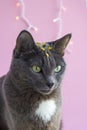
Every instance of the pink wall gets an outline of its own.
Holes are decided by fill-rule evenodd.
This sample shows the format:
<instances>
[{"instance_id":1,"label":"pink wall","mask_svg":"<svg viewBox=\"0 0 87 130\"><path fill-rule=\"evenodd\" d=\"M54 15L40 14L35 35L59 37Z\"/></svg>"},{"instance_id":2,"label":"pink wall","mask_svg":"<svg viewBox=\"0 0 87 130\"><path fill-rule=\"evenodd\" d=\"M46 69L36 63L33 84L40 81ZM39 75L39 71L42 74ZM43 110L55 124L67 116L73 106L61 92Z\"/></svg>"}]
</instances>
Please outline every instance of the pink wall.
<instances>
[{"instance_id":1,"label":"pink wall","mask_svg":"<svg viewBox=\"0 0 87 130\"><path fill-rule=\"evenodd\" d=\"M86 59L87 53L87 43L86 45L87 39L87 9L85 4L85 0L76 0L72 1L68 0L63 0L64 4L66 8L66 12L63 12L62 15L63 23L63 27L62 36L67 33L71 32L73 36L72 38L73 44L70 48L72 49L72 53L68 54L69 53L66 53L65 58L67 62L67 69L63 83L63 89L62 87L63 97L63 118L64 126L63 130L86 130L87 128L87 57ZM12 49L14 48L17 35L22 29L26 29L26 25L22 20L16 21L15 19L16 15L20 15L20 8L16 8L16 2L18 1L12 0L2 0L0 4L0 76L4 74L8 71L11 59L12 53ZM57 4L57 0L49 0L51 1L43 0L45 1L41 0L34 1L36 0L30 0L32 1L25 0L26 8L26 15L35 26L38 27L38 32L31 31L36 41L46 41L55 40L57 37L58 27L58 23L53 23L52 21L57 15L58 8Z\"/></svg>"}]
</instances>

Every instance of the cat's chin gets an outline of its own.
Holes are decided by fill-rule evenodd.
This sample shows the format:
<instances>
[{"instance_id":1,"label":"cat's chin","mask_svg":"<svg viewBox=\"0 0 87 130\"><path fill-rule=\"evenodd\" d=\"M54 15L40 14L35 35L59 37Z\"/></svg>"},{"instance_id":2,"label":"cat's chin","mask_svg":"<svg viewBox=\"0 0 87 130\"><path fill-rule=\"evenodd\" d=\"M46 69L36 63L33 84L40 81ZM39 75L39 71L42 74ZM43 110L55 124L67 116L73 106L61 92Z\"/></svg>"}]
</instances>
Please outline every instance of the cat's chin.
<instances>
[{"instance_id":1,"label":"cat's chin","mask_svg":"<svg viewBox=\"0 0 87 130\"><path fill-rule=\"evenodd\" d=\"M58 87L58 85L57 85L55 86L54 86L50 89L37 89L36 91L41 94L44 95L49 95L55 91Z\"/></svg>"},{"instance_id":2,"label":"cat's chin","mask_svg":"<svg viewBox=\"0 0 87 130\"><path fill-rule=\"evenodd\" d=\"M39 91L37 92L43 95L49 95L55 90L40 90L42 91Z\"/></svg>"}]
</instances>

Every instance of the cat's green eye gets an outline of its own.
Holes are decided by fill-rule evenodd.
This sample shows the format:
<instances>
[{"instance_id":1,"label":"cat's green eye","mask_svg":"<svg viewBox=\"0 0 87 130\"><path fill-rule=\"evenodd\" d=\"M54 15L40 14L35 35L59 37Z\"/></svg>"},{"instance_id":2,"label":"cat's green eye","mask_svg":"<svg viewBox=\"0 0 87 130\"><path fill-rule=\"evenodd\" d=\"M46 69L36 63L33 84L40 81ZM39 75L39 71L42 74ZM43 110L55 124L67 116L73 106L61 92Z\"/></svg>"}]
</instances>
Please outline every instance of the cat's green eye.
<instances>
[{"instance_id":1,"label":"cat's green eye","mask_svg":"<svg viewBox=\"0 0 87 130\"><path fill-rule=\"evenodd\" d=\"M60 72L62 68L61 65L58 65L54 70L55 74L56 73Z\"/></svg>"},{"instance_id":2,"label":"cat's green eye","mask_svg":"<svg viewBox=\"0 0 87 130\"><path fill-rule=\"evenodd\" d=\"M36 65L32 66L32 70L37 73L41 72L41 68L38 66L34 66Z\"/></svg>"}]
</instances>

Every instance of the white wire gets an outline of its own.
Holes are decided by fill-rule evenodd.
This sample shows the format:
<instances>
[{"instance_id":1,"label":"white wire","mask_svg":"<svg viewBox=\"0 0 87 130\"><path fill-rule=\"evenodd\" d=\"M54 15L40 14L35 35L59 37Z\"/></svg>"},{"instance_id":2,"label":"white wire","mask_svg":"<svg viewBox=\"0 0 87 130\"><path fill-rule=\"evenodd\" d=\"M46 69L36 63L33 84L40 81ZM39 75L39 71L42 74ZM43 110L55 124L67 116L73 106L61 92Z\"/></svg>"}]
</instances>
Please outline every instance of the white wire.
<instances>
[{"instance_id":1,"label":"white wire","mask_svg":"<svg viewBox=\"0 0 87 130\"><path fill-rule=\"evenodd\" d=\"M87 0L86 1L86 8L87 6Z\"/></svg>"},{"instance_id":2,"label":"white wire","mask_svg":"<svg viewBox=\"0 0 87 130\"><path fill-rule=\"evenodd\" d=\"M21 5L22 10L21 11L21 17L27 25L27 27L28 25L27 30L31 30L32 29L36 31L37 31L37 28L31 24L30 19L29 21L25 15L25 7L24 0L19 0L19 1Z\"/></svg>"},{"instance_id":3,"label":"white wire","mask_svg":"<svg viewBox=\"0 0 87 130\"><path fill-rule=\"evenodd\" d=\"M62 25L63 27L62 22L62 13L63 1L62 0L58 0L59 10L58 17L53 20L53 22L59 22L59 28L57 38L60 38L62 33Z\"/></svg>"}]
</instances>

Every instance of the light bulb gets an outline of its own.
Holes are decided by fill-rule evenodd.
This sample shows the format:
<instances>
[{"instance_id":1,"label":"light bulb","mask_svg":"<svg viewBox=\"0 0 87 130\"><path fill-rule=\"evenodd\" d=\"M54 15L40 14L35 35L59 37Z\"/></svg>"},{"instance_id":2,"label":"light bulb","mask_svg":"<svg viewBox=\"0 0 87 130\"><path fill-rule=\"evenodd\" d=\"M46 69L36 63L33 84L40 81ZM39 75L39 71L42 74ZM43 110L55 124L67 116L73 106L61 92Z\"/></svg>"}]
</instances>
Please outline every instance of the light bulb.
<instances>
[{"instance_id":1,"label":"light bulb","mask_svg":"<svg viewBox=\"0 0 87 130\"><path fill-rule=\"evenodd\" d=\"M19 20L20 19L19 16L16 16L16 20Z\"/></svg>"},{"instance_id":2,"label":"light bulb","mask_svg":"<svg viewBox=\"0 0 87 130\"><path fill-rule=\"evenodd\" d=\"M34 27L35 32L39 31L38 30L38 28Z\"/></svg>"},{"instance_id":3,"label":"light bulb","mask_svg":"<svg viewBox=\"0 0 87 130\"><path fill-rule=\"evenodd\" d=\"M65 12L66 11L66 7L62 6L62 10Z\"/></svg>"},{"instance_id":4,"label":"light bulb","mask_svg":"<svg viewBox=\"0 0 87 130\"><path fill-rule=\"evenodd\" d=\"M20 3L18 1L16 4L17 7L20 7Z\"/></svg>"}]
</instances>

